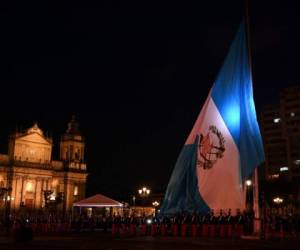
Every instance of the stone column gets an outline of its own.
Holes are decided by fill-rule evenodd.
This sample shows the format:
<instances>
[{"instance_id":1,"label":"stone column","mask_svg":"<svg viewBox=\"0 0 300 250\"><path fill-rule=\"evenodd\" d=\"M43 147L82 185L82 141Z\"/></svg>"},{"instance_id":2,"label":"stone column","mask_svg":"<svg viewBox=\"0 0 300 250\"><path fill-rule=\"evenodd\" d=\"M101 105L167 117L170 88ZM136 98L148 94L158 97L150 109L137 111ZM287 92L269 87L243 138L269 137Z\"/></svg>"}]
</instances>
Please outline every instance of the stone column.
<instances>
[{"instance_id":1,"label":"stone column","mask_svg":"<svg viewBox=\"0 0 300 250\"><path fill-rule=\"evenodd\" d=\"M24 186L25 182L25 179L27 179L23 176L22 176L21 180L21 184L20 199L20 203L23 202L25 203L24 199L25 185Z\"/></svg>"},{"instance_id":2,"label":"stone column","mask_svg":"<svg viewBox=\"0 0 300 250\"><path fill-rule=\"evenodd\" d=\"M12 196L13 200L11 202L12 206L11 207L13 210L13 212L16 208L17 197L18 195L17 190L18 184L17 186L18 182L18 178L20 178L16 175L14 175L12 187Z\"/></svg>"},{"instance_id":3,"label":"stone column","mask_svg":"<svg viewBox=\"0 0 300 250\"><path fill-rule=\"evenodd\" d=\"M71 179L70 181L67 175L66 175L64 180L65 184L64 187L65 185L65 198L64 202L65 202L64 206L65 208L65 212L68 212L72 207L72 184Z\"/></svg>"},{"instance_id":4,"label":"stone column","mask_svg":"<svg viewBox=\"0 0 300 250\"><path fill-rule=\"evenodd\" d=\"M15 205L15 209L19 209L21 201L22 189L22 177L20 176L15 177L17 178L16 190Z\"/></svg>"},{"instance_id":5,"label":"stone column","mask_svg":"<svg viewBox=\"0 0 300 250\"><path fill-rule=\"evenodd\" d=\"M41 195L42 193L41 200L41 206L45 205L44 194L45 189L46 191L46 182L44 178L42 179L41 188Z\"/></svg>"},{"instance_id":6,"label":"stone column","mask_svg":"<svg viewBox=\"0 0 300 250\"><path fill-rule=\"evenodd\" d=\"M36 209L37 207L37 196L38 198L37 193L37 181L38 183L37 178L35 178L35 182L34 193L34 200L33 209Z\"/></svg>"},{"instance_id":7,"label":"stone column","mask_svg":"<svg viewBox=\"0 0 300 250\"><path fill-rule=\"evenodd\" d=\"M42 179L40 178L36 178L36 189L35 193L36 191L35 200L35 209L39 209L41 208L42 200Z\"/></svg>"}]
</instances>

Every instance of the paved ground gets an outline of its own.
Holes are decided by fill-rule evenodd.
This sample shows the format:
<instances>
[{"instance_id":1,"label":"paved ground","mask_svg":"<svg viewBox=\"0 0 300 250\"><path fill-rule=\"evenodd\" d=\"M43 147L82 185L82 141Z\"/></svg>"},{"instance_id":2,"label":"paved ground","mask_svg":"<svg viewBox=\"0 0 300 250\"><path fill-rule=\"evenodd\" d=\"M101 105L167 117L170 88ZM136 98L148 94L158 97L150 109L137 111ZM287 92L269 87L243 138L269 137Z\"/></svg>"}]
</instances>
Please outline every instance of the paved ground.
<instances>
[{"instance_id":1,"label":"paved ground","mask_svg":"<svg viewBox=\"0 0 300 250\"><path fill-rule=\"evenodd\" d=\"M113 238L109 235L98 232L94 233L84 233L68 235L41 237L35 237L33 241L29 243L17 243L2 237L0 239L0 250L7 250L20 249L25 250L29 249L56 250L70 249L74 250L78 249L83 250L91 250L95 249L100 250L162 250L168 249L177 250L189 250L210 249L221 250L225 249L236 250L265 249L300 249L300 238L287 239L283 240L267 240L269 241L255 240L227 239L182 238L162 237L152 237L118 238Z\"/></svg>"}]
</instances>

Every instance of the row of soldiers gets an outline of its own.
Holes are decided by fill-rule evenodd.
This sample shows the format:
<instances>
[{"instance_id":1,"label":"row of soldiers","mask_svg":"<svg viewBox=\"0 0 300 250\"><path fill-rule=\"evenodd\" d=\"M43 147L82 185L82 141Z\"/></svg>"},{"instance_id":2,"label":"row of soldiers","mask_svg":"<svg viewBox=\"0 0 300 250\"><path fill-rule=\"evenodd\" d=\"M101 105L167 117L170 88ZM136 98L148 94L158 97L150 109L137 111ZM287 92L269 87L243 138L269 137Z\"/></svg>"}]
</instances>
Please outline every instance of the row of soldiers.
<instances>
[{"instance_id":1,"label":"row of soldiers","mask_svg":"<svg viewBox=\"0 0 300 250\"><path fill-rule=\"evenodd\" d=\"M150 235L154 236L158 235L165 236L180 236L184 237L188 236L197 237L195 236L214 237L239 237L242 235L251 235L254 231L254 220L255 220L253 211L244 211L242 214L239 210L235 215L232 215L230 209L226 214L222 210L216 215L212 209L207 215L182 213L174 216L144 216L140 217L130 216L125 217L117 216L113 216L112 227L112 232L113 236L123 236ZM261 236L267 238L277 235L284 237L285 235L294 236L296 231L299 226L295 218L292 214L278 214L266 213L260 222L262 226Z\"/></svg>"},{"instance_id":2,"label":"row of soldiers","mask_svg":"<svg viewBox=\"0 0 300 250\"><path fill-rule=\"evenodd\" d=\"M213 237L217 236L224 237L228 237L239 236L246 233L249 234L253 232L253 215L250 213L241 214L239 210L235 216L231 215L230 209L225 215L222 210L216 215L213 210L211 212L205 215L197 214L191 214L185 213L177 214L174 216L150 216L148 217L144 216L140 217L130 216L126 217L114 216L112 226L112 235L117 236L128 235L132 236L139 235L150 235L154 236L159 235L164 236L168 235L185 237L186 236L193 236L195 237L199 235Z\"/></svg>"},{"instance_id":3,"label":"row of soldiers","mask_svg":"<svg viewBox=\"0 0 300 250\"><path fill-rule=\"evenodd\" d=\"M11 232L15 232L24 226L30 228L34 234L41 234L79 231L87 231L100 230L106 232L111 230L113 236L156 235L193 236L230 237L239 236L243 234L251 234L253 231L253 222L254 218L253 213L249 212L240 213L239 210L235 215L231 215L230 209L226 214L222 210L217 214L212 211L206 215L182 213L171 216L122 216L118 215L110 216L91 216L93 217L79 216L75 217L69 216L62 217L54 216L22 216L24 217L14 216L10 217L10 223L9 227ZM281 231L293 233L299 225L295 221L293 214L278 214L267 213L262 221L263 225L263 229L267 232L277 232Z\"/></svg>"},{"instance_id":4,"label":"row of soldiers","mask_svg":"<svg viewBox=\"0 0 300 250\"><path fill-rule=\"evenodd\" d=\"M17 216L13 215L15 216L10 216L9 221L0 221L0 231L5 229L9 231L13 234L18 231L22 228L27 228L31 230L35 234L42 234L68 232L92 231L98 229L100 229L104 231L108 231L112 224L112 216L102 216L96 217L78 216L74 217L70 216L64 216L64 217L52 215L53 216Z\"/></svg>"},{"instance_id":5,"label":"row of soldiers","mask_svg":"<svg viewBox=\"0 0 300 250\"><path fill-rule=\"evenodd\" d=\"M169 234L170 231L176 235L185 231L187 232L194 228L192 231L199 230L201 225L243 225L247 225L244 223L252 219L239 214L232 217L230 212L226 214L221 213L217 216L212 212L204 216L196 214L178 214L175 216L170 217L144 216L121 216L117 215L111 216L99 216L90 218L83 216L72 217L70 216L61 217L53 215L54 216L11 216L9 221L5 226L5 222L2 223L2 228L8 228L13 233L24 227L31 229L34 234L39 234L56 233L88 230L89 231L98 230L107 231L111 230L113 235L122 235L129 234L133 235L142 234L149 234L156 235L160 233L164 235ZM211 232L213 233L214 227L210 227L206 230L208 234Z\"/></svg>"}]
</instances>

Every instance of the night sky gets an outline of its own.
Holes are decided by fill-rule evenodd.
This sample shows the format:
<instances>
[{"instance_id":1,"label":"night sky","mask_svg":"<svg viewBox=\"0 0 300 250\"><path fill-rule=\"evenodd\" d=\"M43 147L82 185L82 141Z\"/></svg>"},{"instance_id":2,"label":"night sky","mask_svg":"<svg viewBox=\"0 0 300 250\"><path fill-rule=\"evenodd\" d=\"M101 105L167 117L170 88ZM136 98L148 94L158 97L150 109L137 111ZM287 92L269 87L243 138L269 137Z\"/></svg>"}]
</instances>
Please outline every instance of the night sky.
<instances>
[{"instance_id":1,"label":"night sky","mask_svg":"<svg viewBox=\"0 0 300 250\"><path fill-rule=\"evenodd\" d=\"M86 158L90 175L88 181L88 194L101 193L117 198L125 199L142 185L146 185L155 192L164 192L178 155L193 125L226 54L243 15L243 1L109 1L74 1L51 0L47 1L25 1L0 3L1 43L0 57L1 69L0 77L1 95L0 153L6 153L8 136L18 128L29 128L36 120L42 129L52 135L54 140L54 158L58 159L57 150L60 135L64 133L73 113L77 116L82 133L86 138ZM258 112L266 104L278 100L279 91L285 87L299 85L299 26L297 1L266 1L252 0L250 4L252 61L255 99Z\"/></svg>"}]
</instances>

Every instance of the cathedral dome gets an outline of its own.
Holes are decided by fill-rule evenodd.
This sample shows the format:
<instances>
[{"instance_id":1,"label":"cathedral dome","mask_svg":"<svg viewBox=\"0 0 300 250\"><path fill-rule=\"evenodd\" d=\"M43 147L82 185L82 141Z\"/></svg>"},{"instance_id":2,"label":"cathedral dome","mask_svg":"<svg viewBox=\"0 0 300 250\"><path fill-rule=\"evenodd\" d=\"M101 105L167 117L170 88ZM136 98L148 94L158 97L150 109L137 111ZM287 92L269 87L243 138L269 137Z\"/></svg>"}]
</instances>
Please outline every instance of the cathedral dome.
<instances>
[{"instance_id":1,"label":"cathedral dome","mask_svg":"<svg viewBox=\"0 0 300 250\"><path fill-rule=\"evenodd\" d=\"M43 132L38 126L36 122L33 126L34 127L32 127L27 130L27 134L37 133L38 134L43 135Z\"/></svg>"}]
</instances>

